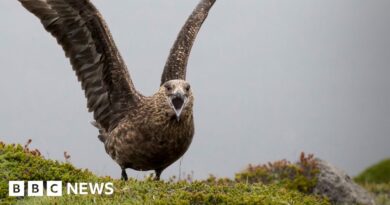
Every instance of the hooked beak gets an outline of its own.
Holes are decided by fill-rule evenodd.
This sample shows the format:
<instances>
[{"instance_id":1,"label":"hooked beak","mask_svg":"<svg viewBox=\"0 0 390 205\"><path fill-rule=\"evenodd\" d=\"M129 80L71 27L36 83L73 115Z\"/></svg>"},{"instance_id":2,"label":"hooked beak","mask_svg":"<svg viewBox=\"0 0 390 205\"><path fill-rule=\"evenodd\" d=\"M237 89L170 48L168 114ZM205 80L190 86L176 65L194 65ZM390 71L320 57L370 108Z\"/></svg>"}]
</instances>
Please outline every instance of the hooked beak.
<instances>
[{"instance_id":1,"label":"hooked beak","mask_svg":"<svg viewBox=\"0 0 390 205\"><path fill-rule=\"evenodd\" d=\"M170 106L174 111L175 112L177 121L180 121L180 116L182 112L188 101L187 97L181 92L177 92L169 97L168 100Z\"/></svg>"}]
</instances>

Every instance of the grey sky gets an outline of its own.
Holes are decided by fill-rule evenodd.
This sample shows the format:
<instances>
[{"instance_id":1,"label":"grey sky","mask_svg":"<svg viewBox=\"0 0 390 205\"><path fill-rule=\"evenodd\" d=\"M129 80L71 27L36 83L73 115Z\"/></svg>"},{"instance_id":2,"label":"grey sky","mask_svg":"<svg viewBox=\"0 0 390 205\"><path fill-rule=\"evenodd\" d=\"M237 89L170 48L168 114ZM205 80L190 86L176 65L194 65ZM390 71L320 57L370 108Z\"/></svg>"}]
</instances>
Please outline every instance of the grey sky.
<instances>
[{"instance_id":1,"label":"grey sky","mask_svg":"<svg viewBox=\"0 0 390 205\"><path fill-rule=\"evenodd\" d=\"M295 161L302 150L330 161L353 175L368 165L390 156L390 38L390 0L323 0L319 1L303 0L292 1L256 0L218 0L211 12L195 43L188 67L188 77L196 96L195 112L196 132L194 140L182 163L182 171L194 173L194 178L202 178L212 173L218 176L231 176L249 163L262 163L284 158ZM10 143L18 142L23 143L33 138L33 147L37 147L49 158L63 160L63 151L70 153L72 162L77 166L89 169L99 174L120 177L120 168L106 154L102 145L97 138L97 130L91 126L92 116L86 109L86 100L67 59L54 39L43 28L37 19L23 8L16 0L0 2L0 97L0 140ZM158 89L161 72L170 48L180 28L198 0L184 1L177 0L163 1L140 0L128 1L114 1L94 0L95 5L100 9L128 66L136 87L145 94L150 95ZM178 174L180 166L176 163L163 173L164 178ZM145 173L128 171L129 175L141 178Z\"/></svg>"}]
</instances>

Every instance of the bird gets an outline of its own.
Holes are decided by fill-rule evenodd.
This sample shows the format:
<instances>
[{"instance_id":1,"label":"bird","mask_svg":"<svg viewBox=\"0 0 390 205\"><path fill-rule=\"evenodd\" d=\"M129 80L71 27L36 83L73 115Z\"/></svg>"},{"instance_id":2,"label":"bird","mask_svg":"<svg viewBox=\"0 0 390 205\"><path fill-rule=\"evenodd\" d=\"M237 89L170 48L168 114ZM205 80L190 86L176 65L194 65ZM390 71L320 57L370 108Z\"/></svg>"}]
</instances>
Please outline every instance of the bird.
<instances>
[{"instance_id":1,"label":"bird","mask_svg":"<svg viewBox=\"0 0 390 205\"><path fill-rule=\"evenodd\" d=\"M196 37L209 12L216 0L200 0L196 7L186 21L180 31L169 53L161 78L160 86L155 94L148 96L142 95L135 87L125 64L116 46L108 27L101 14L90 0L18 0L26 9L37 17L43 25L45 30L55 37L59 45L63 48L65 55L70 61L87 99L87 105L88 111L93 113L94 120L93 125L98 128L98 137L104 144L105 152L121 167L121 180L128 180L126 169L132 169L140 171L154 170L156 180L160 180L161 173L169 166L183 156L191 144L194 134L194 120L193 113L194 97L190 84L186 79L186 73L189 56Z\"/></svg>"}]
</instances>

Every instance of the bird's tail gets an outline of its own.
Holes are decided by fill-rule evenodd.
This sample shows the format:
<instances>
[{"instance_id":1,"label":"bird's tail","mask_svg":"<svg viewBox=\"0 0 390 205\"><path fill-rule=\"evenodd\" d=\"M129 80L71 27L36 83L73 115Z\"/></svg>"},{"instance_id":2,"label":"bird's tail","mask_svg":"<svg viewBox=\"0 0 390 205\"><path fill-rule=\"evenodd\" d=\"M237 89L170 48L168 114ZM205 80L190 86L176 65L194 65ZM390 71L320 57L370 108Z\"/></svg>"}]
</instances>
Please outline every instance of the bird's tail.
<instances>
[{"instance_id":1,"label":"bird's tail","mask_svg":"<svg viewBox=\"0 0 390 205\"><path fill-rule=\"evenodd\" d=\"M95 121L91 122L91 123L94 127L98 128L99 132L99 133L98 137L100 141L104 143L105 142L107 137L107 133L101 125Z\"/></svg>"}]
</instances>

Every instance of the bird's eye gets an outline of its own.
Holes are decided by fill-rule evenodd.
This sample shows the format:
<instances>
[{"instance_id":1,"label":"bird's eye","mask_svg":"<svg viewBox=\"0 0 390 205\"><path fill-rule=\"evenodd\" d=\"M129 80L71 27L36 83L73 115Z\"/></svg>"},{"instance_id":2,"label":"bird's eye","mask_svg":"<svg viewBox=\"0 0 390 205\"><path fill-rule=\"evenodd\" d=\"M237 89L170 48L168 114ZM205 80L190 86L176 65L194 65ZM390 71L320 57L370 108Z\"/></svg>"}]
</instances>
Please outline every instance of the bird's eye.
<instances>
[{"instance_id":1,"label":"bird's eye","mask_svg":"<svg viewBox=\"0 0 390 205\"><path fill-rule=\"evenodd\" d=\"M168 91L171 91L172 89L173 88L169 85L167 85L165 86Z\"/></svg>"},{"instance_id":2,"label":"bird's eye","mask_svg":"<svg viewBox=\"0 0 390 205\"><path fill-rule=\"evenodd\" d=\"M185 87L186 91L189 91L190 89L190 85L188 85Z\"/></svg>"}]
</instances>

